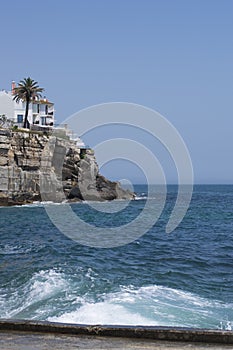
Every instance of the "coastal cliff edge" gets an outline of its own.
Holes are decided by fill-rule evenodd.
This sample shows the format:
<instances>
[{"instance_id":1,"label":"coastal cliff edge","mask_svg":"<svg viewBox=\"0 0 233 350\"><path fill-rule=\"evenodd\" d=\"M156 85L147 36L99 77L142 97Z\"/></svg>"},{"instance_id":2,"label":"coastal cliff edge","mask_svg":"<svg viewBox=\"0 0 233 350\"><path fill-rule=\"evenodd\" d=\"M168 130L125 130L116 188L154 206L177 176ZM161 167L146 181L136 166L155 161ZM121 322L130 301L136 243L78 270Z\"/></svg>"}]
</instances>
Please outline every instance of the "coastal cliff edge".
<instances>
[{"instance_id":1,"label":"coastal cliff edge","mask_svg":"<svg viewBox=\"0 0 233 350\"><path fill-rule=\"evenodd\" d=\"M92 200L97 201L120 199L134 199L134 193L123 189L118 182L114 182L110 181L100 174L94 151L88 148L79 148L74 140L69 140L46 134L20 131L11 131L4 129L0 129L0 206L22 205L36 201L50 201L54 202Z\"/></svg>"}]
</instances>

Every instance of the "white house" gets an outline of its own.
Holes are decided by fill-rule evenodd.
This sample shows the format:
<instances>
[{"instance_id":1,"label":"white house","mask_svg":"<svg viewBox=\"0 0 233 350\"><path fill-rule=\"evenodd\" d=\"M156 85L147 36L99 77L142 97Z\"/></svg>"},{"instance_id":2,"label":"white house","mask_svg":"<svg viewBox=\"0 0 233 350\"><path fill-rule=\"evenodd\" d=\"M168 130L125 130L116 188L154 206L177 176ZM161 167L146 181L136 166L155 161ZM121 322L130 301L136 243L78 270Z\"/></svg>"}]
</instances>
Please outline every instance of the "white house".
<instances>
[{"instance_id":1,"label":"white house","mask_svg":"<svg viewBox=\"0 0 233 350\"><path fill-rule=\"evenodd\" d=\"M55 119L54 118L55 111L54 108L54 104L45 98L41 99L36 99L31 102L29 106L28 117L28 121L31 127L36 126L44 128L44 127L48 128L53 128ZM21 101L17 103L17 102L13 100L14 96L14 90L16 86L14 80L12 83L12 87L11 91L4 90L0 91L0 116L5 115L8 119L12 120L14 124L20 127L24 126L23 125L24 118L25 112L25 102Z\"/></svg>"}]
</instances>

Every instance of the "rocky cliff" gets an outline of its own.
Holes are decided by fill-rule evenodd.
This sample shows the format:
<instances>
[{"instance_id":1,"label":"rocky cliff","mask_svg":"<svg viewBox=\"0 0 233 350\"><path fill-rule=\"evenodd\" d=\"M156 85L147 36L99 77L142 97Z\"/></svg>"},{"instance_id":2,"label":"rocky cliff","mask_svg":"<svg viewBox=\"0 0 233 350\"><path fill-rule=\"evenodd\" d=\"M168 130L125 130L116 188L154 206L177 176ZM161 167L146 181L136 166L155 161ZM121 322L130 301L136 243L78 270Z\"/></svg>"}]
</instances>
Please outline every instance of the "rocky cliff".
<instances>
[{"instance_id":1,"label":"rocky cliff","mask_svg":"<svg viewBox=\"0 0 233 350\"><path fill-rule=\"evenodd\" d=\"M108 180L100 174L93 150L89 149L81 149L77 147L74 141L64 139L53 136L44 135L37 133L0 130L0 205L10 205L30 203L34 201L49 201L60 202L66 200L72 201L85 200L100 200L127 199L134 199L134 194L128 191L123 190L117 182L112 182Z\"/></svg>"}]
</instances>

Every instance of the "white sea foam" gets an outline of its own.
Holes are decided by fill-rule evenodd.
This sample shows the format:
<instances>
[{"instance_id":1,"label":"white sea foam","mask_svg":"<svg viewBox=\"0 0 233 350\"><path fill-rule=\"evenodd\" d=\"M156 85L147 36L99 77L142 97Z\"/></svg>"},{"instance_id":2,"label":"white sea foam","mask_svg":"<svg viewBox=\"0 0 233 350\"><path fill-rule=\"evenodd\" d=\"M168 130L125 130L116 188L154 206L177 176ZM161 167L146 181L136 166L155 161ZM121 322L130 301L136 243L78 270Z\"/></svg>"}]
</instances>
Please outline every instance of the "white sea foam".
<instances>
[{"instance_id":1,"label":"white sea foam","mask_svg":"<svg viewBox=\"0 0 233 350\"><path fill-rule=\"evenodd\" d=\"M64 201L57 203L58 202L46 201L36 201L32 203L25 204L19 205L9 206L0 207L0 209L5 208L11 209L16 208L23 208L44 207L50 205L64 205L69 204L67 200L64 200Z\"/></svg>"},{"instance_id":2,"label":"white sea foam","mask_svg":"<svg viewBox=\"0 0 233 350\"><path fill-rule=\"evenodd\" d=\"M225 323L226 316L232 308L232 304L225 304L218 301L205 299L191 293L161 286L149 286L136 289L132 287L122 288L120 292L110 293L104 296L102 301L92 302L83 300L83 304L75 310L70 312L65 312L61 315L47 318L50 321L91 324L105 324L142 325L148 325L196 327L215 328L220 327L220 321L222 328L227 329L231 328L231 322ZM233 320L232 312L231 316Z\"/></svg>"},{"instance_id":3,"label":"white sea foam","mask_svg":"<svg viewBox=\"0 0 233 350\"><path fill-rule=\"evenodd\" d=\"M136 200L145 200L148 198L145 196L137 196L133 199Z\"/></svg>"},{"instance_id":4,"label":"white sea foam","mask_svg":"<svg viewBox=\"0 0 233 350\"><path fill-rule=\"evenodd\" d=\"M35 274L34 275L32 279L30 281L28 300L34 301L34 302L38 300L40 301L43 299L50 297L58 292L65 289L67 287L67 283L65 279L63 274L52 269L51 270L41 271Z\"/></svg>"},{"instance_id":5,"label":"white sea foam","mask_svg":"<svg viewBox=\"0 0 233 350\"><path fill-rule=\"evenodd\" d=\"M57 317L53 317L48 319L50 321L63 322L85 324L110 324L115 325L119 324L124 325L155 325L155 321L149 319L136 312L132 312L126 309L123 305L118 305L110 302L104 301L106 302L92 303L94 304L87 303L79 308L77 311L69 312Z\"/></svg>"}]
</instances>

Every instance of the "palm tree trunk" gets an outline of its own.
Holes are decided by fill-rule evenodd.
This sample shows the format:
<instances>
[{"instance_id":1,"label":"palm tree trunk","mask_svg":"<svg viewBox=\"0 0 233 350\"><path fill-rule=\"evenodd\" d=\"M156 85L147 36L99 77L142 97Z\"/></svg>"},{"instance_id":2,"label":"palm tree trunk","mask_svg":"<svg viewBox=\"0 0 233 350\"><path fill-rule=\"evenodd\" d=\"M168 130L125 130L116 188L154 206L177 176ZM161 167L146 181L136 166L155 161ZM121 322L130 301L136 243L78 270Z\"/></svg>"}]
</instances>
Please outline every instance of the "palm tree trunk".
<instances>
[{"instance_id":1,"label":"palm tree trunk","mask_svg":"<svg viewBox=\"0 0 233 350\"><path fill-rule=\"evenodd\" d=\"M26 128L28 128L28 123L29 125L28 120L28 116L29 104L30 100L26 100L26 105L25 112L24 123L23 127Z\"/></svg>"}]
</instances>

